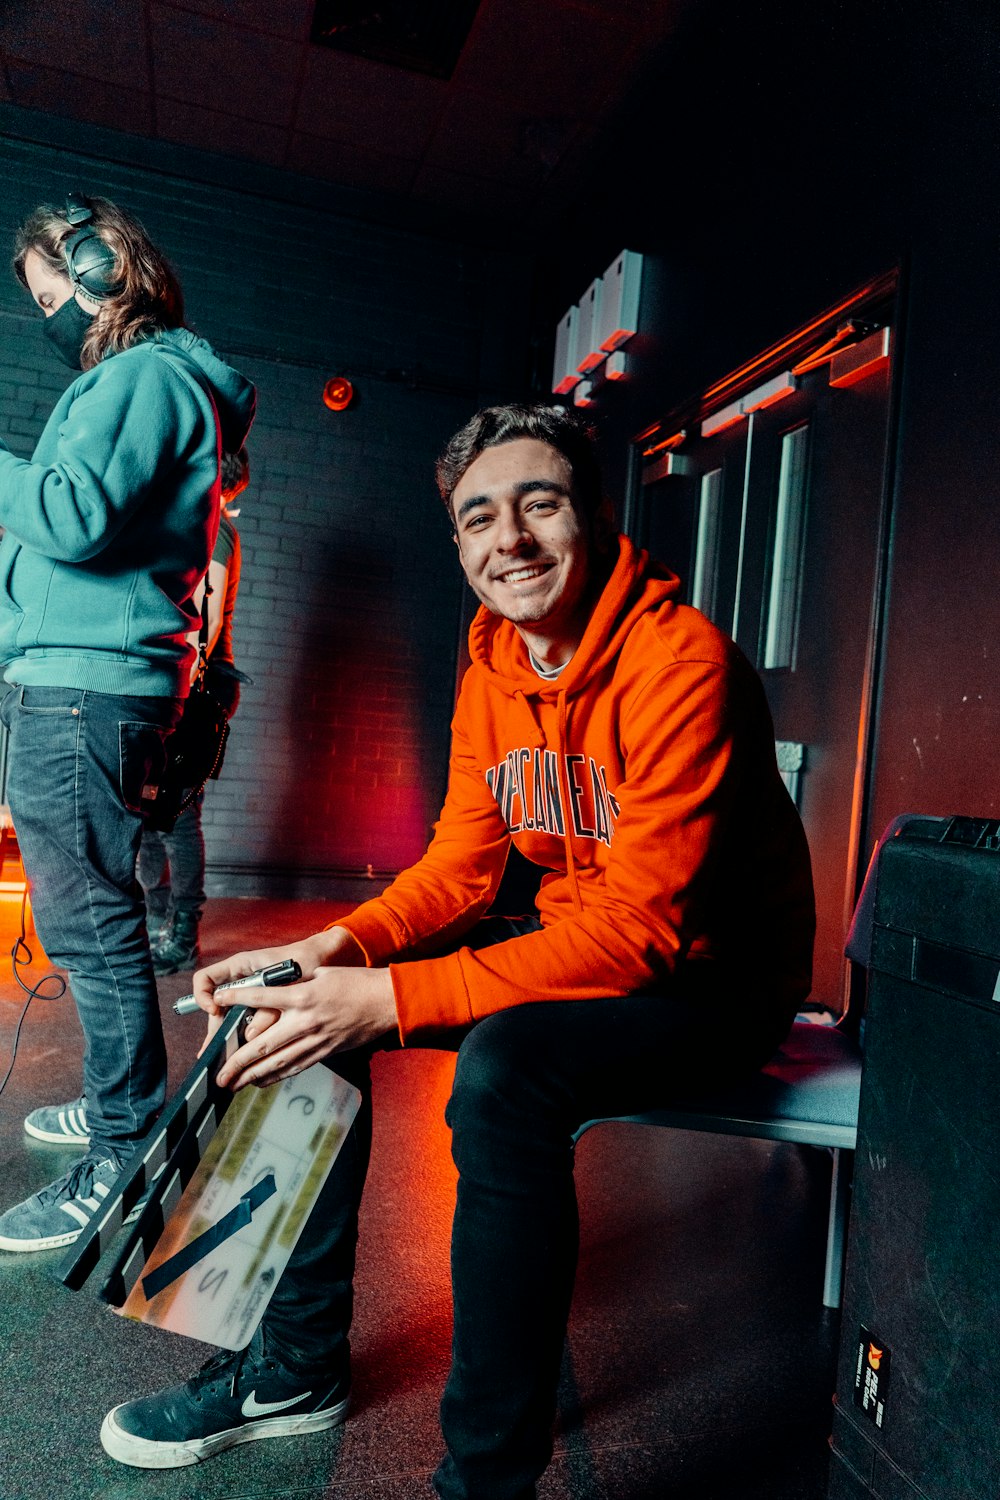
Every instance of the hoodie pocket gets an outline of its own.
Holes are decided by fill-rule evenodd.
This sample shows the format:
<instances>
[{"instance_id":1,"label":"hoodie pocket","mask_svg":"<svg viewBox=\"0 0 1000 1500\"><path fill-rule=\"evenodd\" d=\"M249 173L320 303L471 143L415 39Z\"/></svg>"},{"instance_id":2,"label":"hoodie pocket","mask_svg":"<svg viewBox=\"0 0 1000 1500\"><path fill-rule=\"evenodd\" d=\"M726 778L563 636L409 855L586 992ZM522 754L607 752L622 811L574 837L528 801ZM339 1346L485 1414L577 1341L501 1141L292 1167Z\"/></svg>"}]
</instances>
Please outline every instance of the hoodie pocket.
<instances>
[{"instance_id":1,"label":"hoodie pocket","mask_svg":"<svg viewBox=\"0 0 1000 1500\"><path fill-rule=\"evenodd\" d=\"M48 613L56 564L52 560L18 544L4 559L3 572L0 576L0 601L10 613L3 616L5 634L21 653L44 643L44 628Z\"/></svg>"},{"instance_id":2,"label":"hoodie pocket","mask_svg":"<svg viewBox=\"0 0 1000 1500\"><path fill-rule=\"evenodd\" d=\"M17 560L22 550L21 545L12 543L9 549L3 555L3 570L0 576L0 606L19 615L23 612L20 607L15 601L13 594L13 575Z\"/></svg>"}]
</instances>

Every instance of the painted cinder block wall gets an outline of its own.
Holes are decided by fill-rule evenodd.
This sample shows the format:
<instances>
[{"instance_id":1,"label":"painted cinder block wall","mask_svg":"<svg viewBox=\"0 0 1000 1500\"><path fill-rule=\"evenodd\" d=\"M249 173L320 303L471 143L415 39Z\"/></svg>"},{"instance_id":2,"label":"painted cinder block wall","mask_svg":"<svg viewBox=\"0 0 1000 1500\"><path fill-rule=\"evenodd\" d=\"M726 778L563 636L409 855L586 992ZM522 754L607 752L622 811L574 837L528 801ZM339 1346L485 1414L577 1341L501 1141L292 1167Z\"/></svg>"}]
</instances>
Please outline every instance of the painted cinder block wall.
<instances>
[{"instance_id":1,"label":"painted cinder block wall","mask_svg":"<svg viewBox=\"0 0 1000 1500\"><path fill-rule=\"evenodd\" d=\"M353 215L329 189L209 158L75 127L72 144L0 137L4 191L0 197L0 245L9 246L15 225L38 201L60 202L69 188L110 196L136 212L181 274L190 324L258 385L258 415L250 443L252 479L242 503L243 579L234 623L238 664L253 677L236 717L223 778L208 789L204 813L210 893L361 894L420 855L443 797L462 602L460 575L431 470L442 441L484 400L522 395L529 265L476 244ZM41 335L40 320L11 274L0 275L0 436L27 457L68 374ZM332 413L321 402L324 381L340 373L352 379L358 396L346 413Z\"/></svg>"}]
</instances>

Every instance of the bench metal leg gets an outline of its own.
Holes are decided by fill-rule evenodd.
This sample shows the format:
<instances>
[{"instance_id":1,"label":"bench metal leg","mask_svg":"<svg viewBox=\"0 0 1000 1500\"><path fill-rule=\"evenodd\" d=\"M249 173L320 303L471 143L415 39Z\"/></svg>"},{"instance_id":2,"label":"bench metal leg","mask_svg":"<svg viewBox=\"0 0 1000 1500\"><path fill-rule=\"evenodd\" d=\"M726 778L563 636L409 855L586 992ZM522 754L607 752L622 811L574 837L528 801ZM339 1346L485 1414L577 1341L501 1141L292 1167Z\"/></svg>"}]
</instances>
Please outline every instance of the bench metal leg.
<instances>
[{"instance_id":1,"label":"bench metal leg","mask_svg":"<svg viewBox=\"0 0 1000 1500\"><path fill-rule=\"evenodd\" d=\"M830 1308L837 1308L841 1305L845 1248L850 1197L851 1169L853 1162L853 1152L846 1153L847 1160L842 1160L842 1149L834 1149L823 1295L823 1305Z\"/></svg>"}]
</instances>

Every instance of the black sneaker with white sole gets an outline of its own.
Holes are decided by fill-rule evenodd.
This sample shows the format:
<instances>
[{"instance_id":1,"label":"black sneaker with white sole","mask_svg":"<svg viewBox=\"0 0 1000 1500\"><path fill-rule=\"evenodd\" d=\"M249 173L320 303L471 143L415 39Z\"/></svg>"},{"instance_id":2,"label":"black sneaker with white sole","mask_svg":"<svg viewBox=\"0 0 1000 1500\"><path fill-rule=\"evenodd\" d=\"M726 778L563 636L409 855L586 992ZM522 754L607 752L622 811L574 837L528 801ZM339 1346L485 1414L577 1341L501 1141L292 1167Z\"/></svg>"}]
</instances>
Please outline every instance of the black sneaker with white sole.
<instances>
[{"instance_id":1,"label":"black sneaker with white sole","mask_svg":"<svg viewBox=\"0 0 1000 1500\"><path fill-rule=\"evenodd\" d=\"M195 1464L236 1445L267 1438L297 1436L330 1428L344 1422L349 1406L349 1375L336 1379L294 1371L266 1353L262 1328L257 1330L245 1351L221 1351L185 1384L120 1405L107 1414L99 1436L106 1452L117 1461L141 1468L170 1468Z\"/></svg>"},{"instance_id":2,"label":"black sneaker with white sole","mask_svg":"<svg viewBox=\"0 0 1000 1500\"><path fill-rule=\"evenodd\" d=\"M0 1250L15 1252L33 1252L68 1246L76 1240L115 1187L121 1168L115 1159L89 1152L68 1171L33 1195L0 1215ZM126 1224L137 1218L142 1206L140 1201L126 1219Z\"/></svg>"}]
</instances>

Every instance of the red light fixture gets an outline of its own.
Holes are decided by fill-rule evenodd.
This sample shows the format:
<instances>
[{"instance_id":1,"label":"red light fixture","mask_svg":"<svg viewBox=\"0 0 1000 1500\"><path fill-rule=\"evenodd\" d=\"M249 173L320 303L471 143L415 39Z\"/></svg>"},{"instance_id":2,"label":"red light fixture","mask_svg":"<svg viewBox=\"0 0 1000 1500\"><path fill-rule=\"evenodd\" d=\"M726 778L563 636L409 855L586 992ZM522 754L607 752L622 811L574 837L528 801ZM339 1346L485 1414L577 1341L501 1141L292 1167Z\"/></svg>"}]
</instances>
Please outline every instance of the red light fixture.
<instances>
[{"instance_id":1,"label":"red light fixture","mask_svg":"<svg viewBox=\"0 0 1000 1500\"><path fill-rule=\"evenodd\" d=\"M664 450L671 451L680 447L686 439L687 433L686 429L681 429L662 441L650 447L643 450L643 457L651 457Z\"/></svg>"},{"instance_id":2,"label":"red light fixture","mask_svg":"<svg viewBox=\"0 0 1000 1500\"><path fill-rule=\"evenodd\" d=\"M830 362L829 384L833 387L846 387L854 384L889 366L891 347L891 331L889 327L884 327L852 346L834 353Z\"/></svg>"},{"instance_id":3,"label":"red light fixture","mask_svg":"<svg viewBox=\"0 0 1000 1500\"><path fill-rule=\"evenodd\" d=\"M326 382L323 392L323 402L328 409L339 412L347 409L354 397L354 389L352 384L346 377L336 376Z\"/></svg>"}]
</instances>

